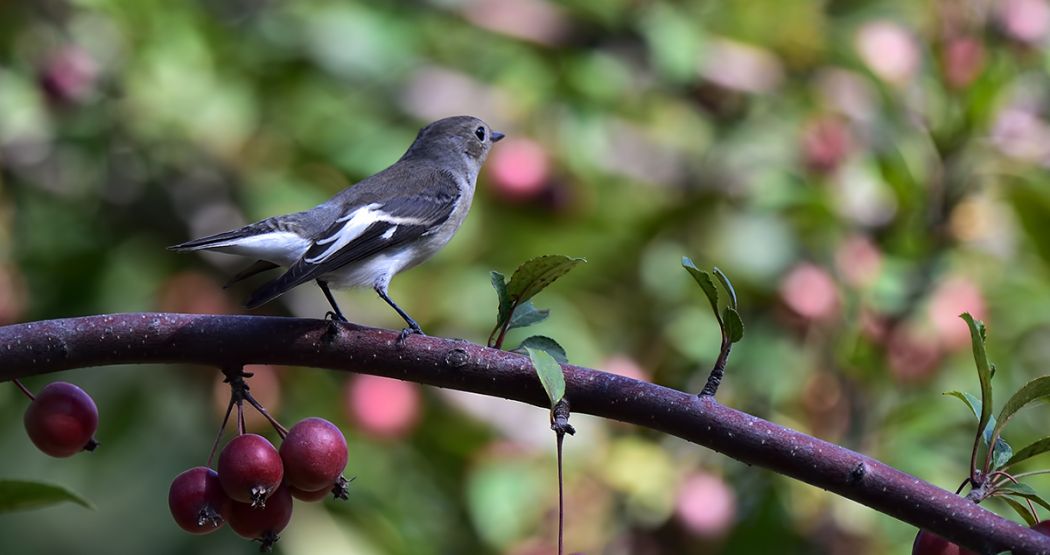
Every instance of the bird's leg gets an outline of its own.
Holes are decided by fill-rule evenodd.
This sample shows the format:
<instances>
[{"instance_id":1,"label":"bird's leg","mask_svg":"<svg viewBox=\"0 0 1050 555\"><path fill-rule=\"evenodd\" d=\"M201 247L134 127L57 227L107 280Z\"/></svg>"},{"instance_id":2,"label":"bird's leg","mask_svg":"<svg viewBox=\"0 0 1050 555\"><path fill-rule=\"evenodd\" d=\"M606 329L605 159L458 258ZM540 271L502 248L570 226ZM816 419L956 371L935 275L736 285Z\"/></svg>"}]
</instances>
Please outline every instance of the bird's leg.
<instances>
[{"instance_id":1,"label":"bird's leg","mask_svg":"<svg viewBox=\"0 0 1050 555\"><path fill-rule=\"evenodd\" d=\"M326 318L330 316L333 321L344 322L348 322L347 318L343 315L330 290L326 281L316 280L319 287L320 287L333 310L326 313Z\"/></svg>"},{"instance_id":2,"label":"bird's leg","mask_svg":"<svg viewBox=\"0 0 1050 555\"><path fill-rule=\"evenodd\" d=\"M405 320L409 327L403 329L398 338L398 344L402 343L408 335L413 333L426 336L418 324L403 310L387 295L385 288L377 285L374 288L378 295L394 309Z\"/></svg>"}]
</instances>

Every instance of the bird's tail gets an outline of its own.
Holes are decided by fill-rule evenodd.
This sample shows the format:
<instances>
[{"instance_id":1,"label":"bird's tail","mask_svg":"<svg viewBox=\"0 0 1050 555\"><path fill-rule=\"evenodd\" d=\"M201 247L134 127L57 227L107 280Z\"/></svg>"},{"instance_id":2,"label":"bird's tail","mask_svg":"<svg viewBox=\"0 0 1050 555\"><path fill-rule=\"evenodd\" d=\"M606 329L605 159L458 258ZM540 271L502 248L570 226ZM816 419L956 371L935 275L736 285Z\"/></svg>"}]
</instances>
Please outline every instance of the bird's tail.
<instances>
[{"instance_id":1,"label":"bird's tail","mask_svg":"<svg viewBox=\"0 0 1050 555\"><path fill-rule=\"evenodd\" d=\"M184 252L219 248L233 245L251 234L245 227L240 229L234 230L200 238L167 247L169 251Z\"/></svg>"}]
</instances>

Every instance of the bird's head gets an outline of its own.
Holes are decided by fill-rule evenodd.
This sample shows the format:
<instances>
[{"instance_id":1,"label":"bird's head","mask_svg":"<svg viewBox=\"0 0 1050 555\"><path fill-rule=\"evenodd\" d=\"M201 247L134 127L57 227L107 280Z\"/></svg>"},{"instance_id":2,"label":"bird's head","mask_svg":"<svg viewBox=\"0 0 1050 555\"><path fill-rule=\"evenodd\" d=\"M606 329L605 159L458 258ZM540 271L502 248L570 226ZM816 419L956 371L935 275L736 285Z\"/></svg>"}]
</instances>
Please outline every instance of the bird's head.
<instances>
[{"instance_id":1,"label":"bird's head","mask_svg":"<svg viewBox=\"0 0 1050 555\"><path fill-rule=\"evenodd\" d=\"M463 159L476 170L485 160L493 144L503 138L505 134L492 130L483 120L470 116L455 116L438 120L422 128L406 155L431 157L450 162Z\"/></svg>"}]
</instances>

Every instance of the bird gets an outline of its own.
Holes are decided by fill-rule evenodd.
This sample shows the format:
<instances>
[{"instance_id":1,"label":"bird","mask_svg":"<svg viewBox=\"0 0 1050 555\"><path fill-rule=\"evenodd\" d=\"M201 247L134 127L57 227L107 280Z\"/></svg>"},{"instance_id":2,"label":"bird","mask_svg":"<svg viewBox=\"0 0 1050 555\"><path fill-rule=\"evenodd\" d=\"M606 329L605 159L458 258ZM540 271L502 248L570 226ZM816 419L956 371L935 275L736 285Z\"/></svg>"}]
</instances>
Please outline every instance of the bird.
<instances>
[{"instance_id":1,"label":"bird","mask_svg":"<svg viewBox=\"0 0 1050 555\"><path fill-rule=\"evenodd\" d=\"M347 322L329 288L371 287L407 324L398 337L400 343L412 334L425 335L418 323L389 297L388 288L394 275L424 262L448 243L463 222L471 206L479 171L493 145L505 137L476 116L456 116L437 120L423 127L401 158L387 168L347 188L325 202L307 210L271 217L239 228L170 246L169 250L179 252L214 251L254 258L257 262L232 277L225 287L254 275L283 267L284 273L258 287L244 303L249 310L269 302L293 288L314 280L333 309L325 315L333 321Z\"/></svg>"}]
</instances>

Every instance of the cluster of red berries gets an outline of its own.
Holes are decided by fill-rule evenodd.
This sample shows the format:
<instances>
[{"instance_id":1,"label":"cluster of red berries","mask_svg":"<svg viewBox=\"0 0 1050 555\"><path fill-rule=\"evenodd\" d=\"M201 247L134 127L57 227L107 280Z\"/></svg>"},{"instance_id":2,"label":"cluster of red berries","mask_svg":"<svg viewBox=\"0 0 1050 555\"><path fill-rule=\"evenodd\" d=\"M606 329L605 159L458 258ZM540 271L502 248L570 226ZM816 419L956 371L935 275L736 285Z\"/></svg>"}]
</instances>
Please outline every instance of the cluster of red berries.
<instances>
[{"instance_id":1,"label":"cluster of red berries","mask_svg":"<svg viewBox=\"0 0 1050 555\"><path fill-rule=\"evenodd\" d=\"M183 529L194 534L206 534L216 530L226 523L240 536L262 542L263 549L268 551L291 519L293 497L306 501L319 501L330 493L345 500L347 482L341 475L347 463L348 451L344 436L336 426L322 418L307 418L294 425L284 437L279 451L264 437L254 434L240 434L230 441L220 454L216 470L202 466L187 470L174 479L169 490L169 508L177 524Z\"/></svg>"},{"instance_id":2,"label":"cluster of red berries","mask_svg":"<svg viewBox=\"0 0 1050 555\"><path fill-rule=\"evenodd\" d=\"M961 547L931 532L924 530L920 530L915 539L913 546L912 555L976 555L974 552ZM1037 531L1045 535L1050 536L1050 520L1044 520L1032 526L1032 529Z\"/></svg>"},{"instance_id":3,"label":"cluster of red berries","mask_svg":"<svg viewBox=\"0 0 1050 555\"><path fill-rule=\"evenodd\" d=\"M15 382L31 401L24 415L24 423L28 436L39 450L53 457L69 457L83 450L92 451L99 445L93 438L99 419L97 408L92 398L78 386L65 382L56 382L48 384L35 396L19 382Z\"/></svg>"}]
</instances>

